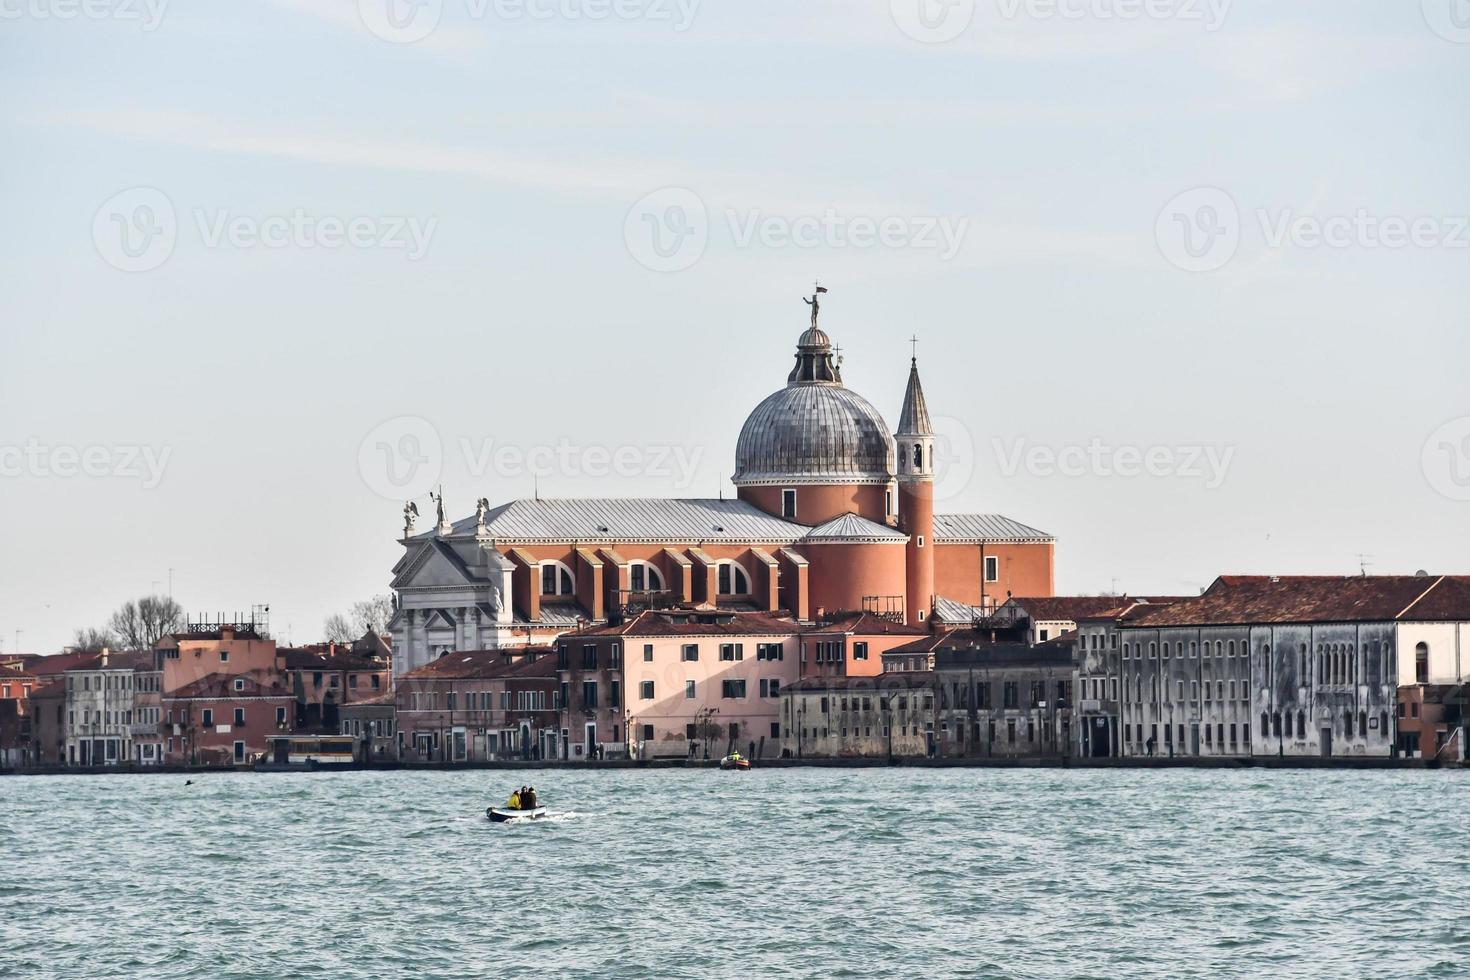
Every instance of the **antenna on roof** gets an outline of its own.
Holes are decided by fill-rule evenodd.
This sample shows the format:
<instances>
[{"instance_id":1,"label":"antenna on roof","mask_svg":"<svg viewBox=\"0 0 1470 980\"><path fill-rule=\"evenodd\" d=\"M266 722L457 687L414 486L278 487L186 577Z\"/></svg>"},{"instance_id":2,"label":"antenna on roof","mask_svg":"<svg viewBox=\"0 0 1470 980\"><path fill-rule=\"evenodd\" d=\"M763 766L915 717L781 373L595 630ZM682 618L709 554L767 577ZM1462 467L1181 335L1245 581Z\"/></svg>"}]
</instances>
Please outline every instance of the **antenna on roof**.
<instances>
[{"instance_id":1,"label":"antenna on roof","mask_svg":"<svg viewBox=\"0 0 1470 980\"><path fill-rule=\"evenodd\" d=\"M1370 554L1358 553L1356 557L1358 557L1361 577L1366 577L1367 573L1366 569L1370 563L1373 556Z\"/></svg>"},{"instance_id":2,"label":"antenna on roof","mask_svg":"<svg viewBox=\"0 0 1470 980\"><path fill-rule=\"evenodd\" d=\"M533 499L539 502L539 474L533 471Z\"/></svg>"}]
</instances>

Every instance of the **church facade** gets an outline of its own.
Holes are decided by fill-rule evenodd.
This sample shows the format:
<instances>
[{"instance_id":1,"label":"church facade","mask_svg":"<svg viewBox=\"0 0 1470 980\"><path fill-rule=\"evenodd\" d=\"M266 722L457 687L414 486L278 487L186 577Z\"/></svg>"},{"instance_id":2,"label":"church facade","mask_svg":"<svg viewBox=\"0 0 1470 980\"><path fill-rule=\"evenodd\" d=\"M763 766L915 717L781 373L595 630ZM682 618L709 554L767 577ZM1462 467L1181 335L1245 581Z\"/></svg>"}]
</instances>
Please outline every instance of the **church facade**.
<instances>
[{"instance_id":1,"label":"church facade","mask_svg":"<svg viewBox=\"0 0 1470 980\"><path fill-rule=\"evenodd\" d=\"M396 674L418 668L450 650L477 650L543 644L579 627L618 621L638 608L696 606L781 614L805 626L859 610L928 629L937 609L994 608L1008 595L1053 595L1055 538L1044 532L998 514L934 514L935 437L914 359L897 426L892 432L876 408L844 384L830 338L818 325L814 307L811 326L801 334L786 384L756 405L738 435L734 477L736 499L520 499L494 506L482 498L473 515L452 522L440 516L426 533L414 529L415 507L407 507L402 557L392 571L398 609L391 623Z\"/></svg>"}]
</instances>

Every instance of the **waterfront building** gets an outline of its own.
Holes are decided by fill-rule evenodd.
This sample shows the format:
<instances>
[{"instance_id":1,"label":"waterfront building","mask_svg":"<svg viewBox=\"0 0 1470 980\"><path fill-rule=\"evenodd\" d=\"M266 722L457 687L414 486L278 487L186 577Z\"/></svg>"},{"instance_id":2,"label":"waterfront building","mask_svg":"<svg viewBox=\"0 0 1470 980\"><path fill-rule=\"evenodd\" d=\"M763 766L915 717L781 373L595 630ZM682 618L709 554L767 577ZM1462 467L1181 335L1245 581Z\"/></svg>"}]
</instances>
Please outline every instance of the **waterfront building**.
<instances>
[{"instance_id":1,"label":"waterfront building","mask_svg":"<svg viewBox=\"0 0 1470 980\"><path fill-rule=\"evenodd\" d=\"M361 698L345 703L339 708L340 734L352 736L355 740L355 758L359 761L385 762L398 759L398 741L396 731L396 706L394 692L384 692L375 697Z\"/></svg>"},{"instance_id":2,"label":"waterfront building","mask_svg":"<svg viewBox=\"0 0 1470 980\"><path fill-rule=\"evenodd\" d=\"M286 683L296 698L296 709L292 722L294 730L320 729L323 733L336 733L340 711L343 705L392 692L392 674L390 660L376 660L354 653L347 647L329 643L316 647L279 649L277 655Z\"/></svg>"},{"instance_id":3,"label":"waterfront building","mask_svg":"<svg viewBox=\"0 0 1470 980\"><path fill-rule=\"evenodd\" d=\"M783 690L780 701L783 756L791 758L876 758L919 757L932 754L938 702L935 674L927 671L911 671L891 674L865 675L821 675L802 678Z\"/></svg>"},{"instance_id":4,"label":"waterfront building","mask_svg":"<svg viewBox=\"0 0 1470 980\"><path fill-rule=\"evenodd\" d=\"M1397 618L1395 628L1396 648L1402 653L1397 662L1396 747L1400 755L1427 759L1464 760L1467 756L1467 681L1470 677L1470 576L1444 576L1433 579L1432 585Z\"/></svg>"},{"instance_id":5,"label":"waterfront building","mask_svg":"<svg viewBox=\"0 0 1470 980\"><path fill-rule=\"evenodd\" d=\"M20 666L11 667L0 665L0 768L13 768L28 764L32 757L33 724L30 697L38 682L36 676Z\"/></svg>"},{"instance_id":6,"label":"waterfront building","mask_svg":"<svg viewBox=\"0 0 1470 980\"><path fill-rule=\"evenodd\" d=\"M451 652L398 678L395 693L398 754L403 761L459 763L514 759L548 759L558 757L558 714L555 706L556 662L553 650L547 647Z\"/></svg>"},{"instance_id":7,"label":"waterfront building","mask_svg":"<svg viewBox=\"0 0 1470 980\"><path fill-rule=\"evenodd\" d=\"M221 623L194 623L184 630L162 637L155 647L160 653L164 692L172 692L212 676L269 672L277 669L277 648L274 641L258 632L255 623Z\"/></svg>"},{"instance_id":8,"label":"waterfront building","mask_svg":"<svg viewBox=\"0 0 1470 980\"><path fill-rule=\"evenodd\" d=\"M933 750L939 755L971 757L1058 758L1071 754L1073 659L1075 634L1068 633L1034 645L1018 640L996 640L991 630L965 630L946 633L941 643L933 648L935 685L939 698L939 725Z\"/></svg>"},{"instance_id":9,"label":"waterfront building","mask_svg":"<svg viewBox=\"0 0 1470 980\"><path fill-rule=\"evenodd\" d=\"M1074 729L1077 755L1084 758L1116 757L1122 755L1122 712L1120 698L1121 655L1118 626L1154 606L1182 600L1176 597L1135 598L1122 596L1111 599L1112 607L1089 613L1079 611L1076 616Z\"/></svg>"},{"instance_id":10,"label":"waterfront building","mask_svg":"<svg viewBox=\"0 0 1470 980\"><path fill-rule=\"evenodd\" d=\"M558 640L559 705L562 709L564 757L687 758L708 755L721 756L736 748L753 756L774 755L780 750L779 708L781 692L798 678L802 627L791 618L764 612L678 608L641 611L622 621L572 632Z\"/></svg>"},{"instance_id":11,"label":"waterfront building","mask_svg":"<svg viewBox=\"0 0 1470 980\"><path fill-rule=\"evenodd\" d=\"M296 698L273 663L270 668L224 673L219 671L162 694L165 727L165 758L172 764L216 765L248 765L267 753L269 737L291 731ZM169 660L164 660L165 677Z\"/></svg>"},{"instance_id":12,"label":"waterfront building","mask_svg":"<svg viewBox=\"0 0 1470 980\"><path fill-rule=\"evenodd\" d=\"M1402 643L1452 642L1459 622L1470 621L1470 602L1465 601L1464 579L1424 576L1221 576L1199 597L1141 611L1118 623L1122 754L1357 757L1393 754L1399 689L1405 678Z\"/></svg>"},{"instance_id":13,"label":"waterfront building","mask_svg":"<svg viewBox=\"0 0 1470 980\"><path fill-rule=\"evenodd\" d=\"M115 653L105 649L90 661L65 671L65 748L63 756L66 765L86 767L160 763L158 699L161 676L150 651Z\"/></svg>"},{"instance_id":14,"label":"waterfront building","mask_svg":"<svg viewBox=\"0 0 1470 980\"><path fill-rule=\"evenodd\" d=\"M995 514L933 514L932 499L937 443L913 358L898 426L891 431L876 408L844 384L832 341L814 318L800 338L786 385L759 402L740 429L733 478L737 499L606 499L479 501L474 515L450 521L440 492L432 529L416 530L417 504L407 506L401 558L392 571L397 608L392 623L395 674L411 672L449 650L490 649L547 643L582 623L601 625L646 608L692 604L790 615L804 625L844 611L892 615L914 626L927 626L936 609L994 605L997 594L1048 595L1053 589L1053 536Z\"/></svg>"},{"instance_id":15,"label":"waterfront building","mask_svg":"<svg viewBox=\"0 0 1470 980\"><path fill-rule=\"evenodd\" d=\"M1077 630L1080 621L1115 608L1124 603L1126 599L1116 596L1056 596L1052 597L1009 597L996 612L994 619L1001 622L1011 622L1025 629L1024 642L1035 645Z\"/></svg>"}]
</instances>

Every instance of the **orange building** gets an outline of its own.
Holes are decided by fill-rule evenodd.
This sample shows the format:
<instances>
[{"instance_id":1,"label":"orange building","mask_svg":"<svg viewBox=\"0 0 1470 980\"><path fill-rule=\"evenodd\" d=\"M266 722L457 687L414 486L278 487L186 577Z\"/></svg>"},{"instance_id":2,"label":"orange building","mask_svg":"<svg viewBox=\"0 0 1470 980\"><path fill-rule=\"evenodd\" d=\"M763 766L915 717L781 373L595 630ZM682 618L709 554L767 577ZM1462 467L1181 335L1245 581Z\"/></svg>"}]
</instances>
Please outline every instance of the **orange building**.
<instances>
[{"instance_id":1,"label":"orange building","mask_svg":"<svg viewBox=\"0 0 1470 980\"><path fill-rule=\"evenodd\" d=\"M405 507L404 555L392 571L398 607L390 625L396 675L421 667L450 650L489 649L547 643L572 628L615 620L633 610L663 605L698 605L758 612L784 611L804 625L845 613L868 612L927 629L936 609L994 608L1010 593L1042 597L1053 594L1054 537L998 514L933 514L936 439L914 359L896 430L891 430L875 407L844 384L831 340L817 324L814 312L811 326L801 334L786 385L762 400L747 418L736 445L735 499L626 499L516 500L493 507L482 499L473 516L450 522L440 495L433 529L416 531L417 505Z\"/></svg>"}]
</instances>

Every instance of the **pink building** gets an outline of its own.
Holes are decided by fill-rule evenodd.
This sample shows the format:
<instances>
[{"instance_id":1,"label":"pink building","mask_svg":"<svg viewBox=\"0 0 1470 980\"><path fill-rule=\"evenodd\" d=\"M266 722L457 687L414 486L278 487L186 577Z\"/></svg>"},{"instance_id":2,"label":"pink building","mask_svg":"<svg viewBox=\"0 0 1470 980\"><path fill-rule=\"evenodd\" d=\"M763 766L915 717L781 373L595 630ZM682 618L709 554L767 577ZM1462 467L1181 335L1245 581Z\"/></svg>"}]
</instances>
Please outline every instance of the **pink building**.
<instances>
[{"instance_id":1,"label":"pink building","mask_svg":"<svg viewBox=\"0 0 1470 980\"><path fill-rule=\"evenodd\" d=\"M780 690L797 679L800 627L794 620L762 612L711 611L694 609L645 610L623 623L567 633L558 643L559 700L563 710L563 742L573 759L598 752L644 758L722 755L732 748L755 754L778 754Z\"/></svg>"},{"instance_id":2,"label":"pink building","mask_svg":"<svg viewBox=\"0 0 1470 980\"><path fill-rule=\"evenodd\" d=\"M227 674L216 673L163 694L165 759L171 764L248 765L268 750L267 737L290 731L296 699L279 672L271 669Z\"/></svg>"}]
</instances>

